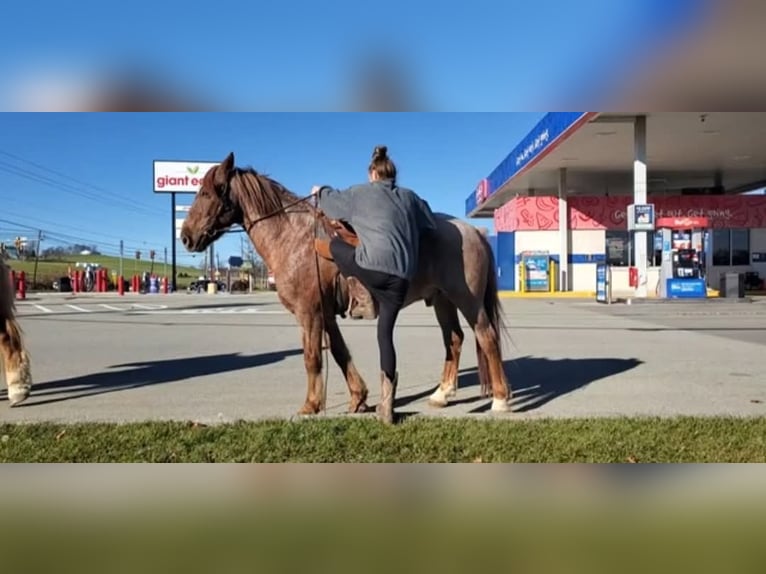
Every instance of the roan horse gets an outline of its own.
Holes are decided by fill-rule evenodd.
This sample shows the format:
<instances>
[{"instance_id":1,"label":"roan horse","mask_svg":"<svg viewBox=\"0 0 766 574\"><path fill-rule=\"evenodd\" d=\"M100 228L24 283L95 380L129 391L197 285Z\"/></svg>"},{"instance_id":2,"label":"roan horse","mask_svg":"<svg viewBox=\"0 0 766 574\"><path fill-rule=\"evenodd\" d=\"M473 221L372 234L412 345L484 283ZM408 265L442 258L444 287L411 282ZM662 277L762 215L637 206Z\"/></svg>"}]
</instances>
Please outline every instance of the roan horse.
<instances>
[{"instance_id":1,"label":"roan horse","mask_svg":"<svg viewBox=\"0 0 766 574\"><path fill-rule=\"evenodd\" d=\"M232 153L206 174L181 230L181 241L190 252L202 252L234 225L241 225L248 234L256 250L275 275L280 301L296 318L301 329L305 364L308 380L307 398L299 414L318 414L326 406L322 375L323 330L328 336L332 355L344 374L351 396L349 413L367 412L368 389L354 364L336 318L344 311L337 301L348 297L348 286L333 262L317 257L315 238L318 217L316 208L301 200L276 181L253 170L237 168ZM458 315L459 309L475 333L479 377L483 397L492 392L492 411L509 412L510 390L502 364L501 337L504 330L491 246L477 228L445 214L436 214L438 230L422 244L418 274L412 283L406 306L421 300L434 308L442 333L446 354L441 383L428 400L432 406L445 407L457 391L459 363L464 337Z\"/></svg>"},{"instance_id":2,"label":"roan horse","mask_svg":"<svg viewBox=\"0 0 766 574\"><path fill-rule=\"evenodd\" d=\"M15 301L16 291L11 279L11 272L8 266L0 259L0 359L3 363L9 403L13 407L27 399L31 391L32 383L29 355L25 347L20 326L15 311Z\"/></svg>"}]
</instances>

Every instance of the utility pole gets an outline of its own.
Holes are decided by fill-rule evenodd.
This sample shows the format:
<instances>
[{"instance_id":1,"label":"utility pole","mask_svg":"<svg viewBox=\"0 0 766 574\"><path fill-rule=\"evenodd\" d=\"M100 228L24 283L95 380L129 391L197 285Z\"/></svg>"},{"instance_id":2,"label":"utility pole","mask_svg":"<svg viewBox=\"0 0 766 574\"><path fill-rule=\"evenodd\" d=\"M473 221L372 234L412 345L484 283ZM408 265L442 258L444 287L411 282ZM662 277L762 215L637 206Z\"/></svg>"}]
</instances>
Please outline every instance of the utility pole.
<instances>
[{"instance_id":1,"label":"utility pole","mask_svg":"<svg viewBox=\"0 0 766 574\"><path fill-rule=\"evenodd\" d=\"M210 279L214 281L214 272L215 262L214 253L215 253L214 249L214 245L212 242L209 249L210 253L209 254L209 263Z\"/></svg>"},{"instance_id":2,"label":"utility pole","mask_svg":"<svg viewBox=\"0 0 766 574\"><path fill-rule=\"evenodd\" d=\"M38 235L35 261L32 284L33 288L36 288L36 280L37 274L40 255L41 246L41 242L43 237L42 230L38 230Z\"/></svg>"},{"instance_id":3,"label":"utility pole","mask_svg":"<svg viewBox=\"0 0 766 574\"><path fill-rule=\"evenodd\" d=\"M119 278L124 278L123 260L124 254L124 244L123 240L120 240L120 247L119 268Z\"/></svg>"},{"instance_id":4,"label":"utility pole","mask_svg":"<svg viewBox=\"0 0 766 574\"><path fill-rule=\"evenodd\" d=\"M166 279L167 279L167 262L168 264L167 257L167 247L164 247L164 267L163 274Z\"/></svg>"}]
</instances>

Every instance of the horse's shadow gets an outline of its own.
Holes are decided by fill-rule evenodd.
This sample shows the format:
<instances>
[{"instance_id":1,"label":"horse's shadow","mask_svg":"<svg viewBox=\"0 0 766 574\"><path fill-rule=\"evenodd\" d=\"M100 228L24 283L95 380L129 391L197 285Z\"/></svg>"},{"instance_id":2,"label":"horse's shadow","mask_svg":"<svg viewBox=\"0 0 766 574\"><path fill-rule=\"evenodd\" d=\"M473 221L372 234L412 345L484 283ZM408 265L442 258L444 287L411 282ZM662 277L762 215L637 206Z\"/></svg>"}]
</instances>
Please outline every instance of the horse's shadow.
<instances>
[{"instance_id":1,"label":"horse's shadow","mask_svg":"<svg viewBox=\"0 0 766 574\"><path fill-rule=\"evenodd\" d=\"M30 400L16 408L31 407L156 385L181 381L193 378L249 369L282 361L289 357L303 354L302 348L282 351L270 352L253 355L243 355L235 353L202 356L114 365L104 371L71 378L37 383L33 386Z\"/></svg>"},{"instance_id":2,"label":"horse's shadow","mask_svg":"<svg viewBox=\"0 0 766 574\"><path fill-rule=\"evenodd\" d=\"M529 412L539 408L550 402L602 379L634 369L644 362L637 359L624 359L604 358L551 360L527 356L504 362L504 368L513 393L513 411L519 413ZM465 393L465 389L479 386L478 372L476 368L460 370L458 396ZM470 412L477 413L489 410L490 406L489 402L477 395L450 401L451 406L475 403L483 400L488 402ZM413 395L400 397L396 402L396 407L401 407L426 398L436 389L433 388Z\"/></svg>"}]
</instances>

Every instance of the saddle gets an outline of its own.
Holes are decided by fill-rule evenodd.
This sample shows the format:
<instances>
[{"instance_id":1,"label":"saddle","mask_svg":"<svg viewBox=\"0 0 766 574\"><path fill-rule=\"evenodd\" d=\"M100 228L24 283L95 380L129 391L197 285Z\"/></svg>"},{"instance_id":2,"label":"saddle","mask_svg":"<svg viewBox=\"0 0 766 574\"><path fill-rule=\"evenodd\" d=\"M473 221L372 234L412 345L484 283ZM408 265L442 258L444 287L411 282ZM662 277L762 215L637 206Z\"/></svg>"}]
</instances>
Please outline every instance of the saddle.
<instances>
[{"instance_id":1,"label":"saddle","mask_svg":"<svg viewBox=\"0 0 766 574\"><path fill-rule=\"evenodd\" d=\"M343 278L340 274L336 275L334 289L336 313L345 319L347 313L354 319L376 319L378 314L377 305L367 289L355 277ZM315 250L319 256L329 261L334 261L330 248L330 240L337 238L356 248L360 243L359 239L351 225L344 221L331 219L320 211L318 215L328 239L314 238Z\"/></svg>"},{"instance_id":2,"label":"saddle","mask_svg":"<svg viewBox=\"0 0 766 574\"><path fill-rule=\"evenodd\" d=\"M315 238L315 250L321 257L329 261L334 261L329 246L332 239L337 237L346 243L354 247L358 246L360 242L351 225L344 221L331 219L327 217L324 213L320 212L319 219L329 239Z\"/></svg>"}]
</instances>

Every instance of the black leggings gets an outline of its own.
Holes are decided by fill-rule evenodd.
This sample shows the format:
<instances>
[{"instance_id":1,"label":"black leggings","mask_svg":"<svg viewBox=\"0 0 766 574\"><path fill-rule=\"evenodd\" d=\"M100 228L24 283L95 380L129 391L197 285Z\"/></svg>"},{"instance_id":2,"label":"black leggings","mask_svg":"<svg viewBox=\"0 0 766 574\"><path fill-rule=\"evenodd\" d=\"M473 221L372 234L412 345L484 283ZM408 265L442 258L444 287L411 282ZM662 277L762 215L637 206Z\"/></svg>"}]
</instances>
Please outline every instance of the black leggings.
<instances>
[{"instance_id":1,"label":"black leggings","mask_svg":"<svg viewBox=\"0 0 766 574\"><path fill-rule=\"evenodd\" d=\"M395 323L404 304L410 282L396 276L367 269L360 267L355 259L355 248L335 237L330 244L331 253L341 273L346 277L355 277L366 287L377 302L379 310L377 328L377 335L379 350L381 371L387 375L392 382L396 375L397 365L396 353L393 342L393 334Z\"/></svg>"}]
</instances>

